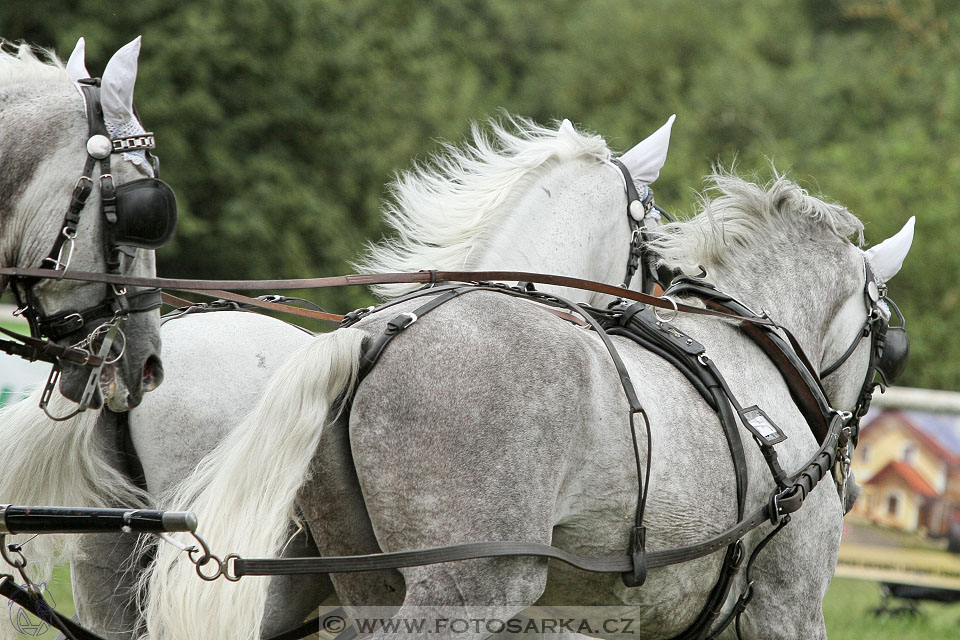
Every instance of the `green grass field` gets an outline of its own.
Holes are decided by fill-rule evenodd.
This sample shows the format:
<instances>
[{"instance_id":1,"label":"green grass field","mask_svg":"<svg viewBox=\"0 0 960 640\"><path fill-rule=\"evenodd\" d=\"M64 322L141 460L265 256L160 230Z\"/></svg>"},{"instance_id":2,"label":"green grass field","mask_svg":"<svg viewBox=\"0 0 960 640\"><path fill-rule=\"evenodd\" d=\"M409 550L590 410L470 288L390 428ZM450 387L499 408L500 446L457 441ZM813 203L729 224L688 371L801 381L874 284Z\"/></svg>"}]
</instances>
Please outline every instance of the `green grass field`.
<instances>
[{"instance_id":1,"label":"green grass field","mask_svg":"<svg viewBox=\"0 0 960 640\"><path fill-rule=\"evenodd\" d=\"M920 603L920 615L915 617L905 616L894 617L887 615L875 616L873 610L880 604L881 596L878 583L848 578L834 578L824 601L824 611L829 639L834 640L955 640L960 637L960 604L945 604L926 602Z\"/></svg>"}]
</instances>

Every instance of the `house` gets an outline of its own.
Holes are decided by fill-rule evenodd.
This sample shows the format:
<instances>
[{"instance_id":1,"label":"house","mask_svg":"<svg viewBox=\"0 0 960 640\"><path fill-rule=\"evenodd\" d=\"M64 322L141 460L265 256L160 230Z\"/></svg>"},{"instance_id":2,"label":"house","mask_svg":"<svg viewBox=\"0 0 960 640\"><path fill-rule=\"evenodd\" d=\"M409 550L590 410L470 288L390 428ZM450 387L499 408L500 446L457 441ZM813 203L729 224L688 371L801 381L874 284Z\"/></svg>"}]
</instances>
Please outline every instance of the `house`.
<instances>
[{"instance_id":1,"label":"house","mask_svg":"<svg viewBox=\"0 0 960 640\"><path fill-rule=\"evenodd\" d=\"M852 466L856 479L862 490L853 512L874 522L906 531L921 531L933 536L944 536L952 522L960 517L960 452L948 448L934 430L920 425L915 414L910 415L898 410L884 410L862 427Z\"/></svg>"}]
</instances>

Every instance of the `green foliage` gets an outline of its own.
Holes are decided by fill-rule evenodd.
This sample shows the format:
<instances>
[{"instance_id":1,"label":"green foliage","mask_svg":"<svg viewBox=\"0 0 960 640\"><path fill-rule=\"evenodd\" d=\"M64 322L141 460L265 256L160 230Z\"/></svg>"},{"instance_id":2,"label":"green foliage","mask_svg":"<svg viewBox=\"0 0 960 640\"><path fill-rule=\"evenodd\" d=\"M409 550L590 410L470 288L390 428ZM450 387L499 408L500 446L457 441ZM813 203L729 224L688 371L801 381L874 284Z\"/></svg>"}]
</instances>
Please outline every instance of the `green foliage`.
<instances>
[{"instance_id":1,"label":"green foliage","mask_svg":"<svg viewBox=\"0 0 960 640\"><path fill-rule=\"evenodd\" d=\"M177 190L182 222L176 241L160 254L160 272L170 276L250 278L330 275L347 272L363 243L383 234L378 212L390 176L437 148L437 139L460 140L470 124L505 109L543 122L565 117L605 135L614 147L625 150L677 112L671 154L657 189L658 203L690 212L702 178L716 161L768 178L772 165L847 206L867 222L867 240L873 244L894 233L911 214L919 217L914 251L891 289L909 319L914 355L903 384L936 388L960 388L960 343L957 339L960 261L957 243L960 107L960 48L955 36L960 23L959 3L924 0L744 0L625 2L619 0L465 1L365 0L224 0L105 3L95 0L8 0L0 4L0 35L53 46L65 57L80 34L88 39L88 67L97 74L111 52L139 33L145 35L139 82L139 107L146 125L157 132L165 177ZM323 304L340 311L370 303L364 291L355 288L310 295Z\"/></svg>"}]
</instances>

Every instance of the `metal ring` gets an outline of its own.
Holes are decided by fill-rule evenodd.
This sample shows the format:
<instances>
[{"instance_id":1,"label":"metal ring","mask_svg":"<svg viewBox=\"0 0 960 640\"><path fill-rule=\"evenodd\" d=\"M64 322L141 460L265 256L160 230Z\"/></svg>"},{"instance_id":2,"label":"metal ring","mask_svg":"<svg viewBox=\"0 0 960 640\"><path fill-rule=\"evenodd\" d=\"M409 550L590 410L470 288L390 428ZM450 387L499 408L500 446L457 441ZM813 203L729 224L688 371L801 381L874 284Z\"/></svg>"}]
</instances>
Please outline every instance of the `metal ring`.
<instances>
[{"instance_id":1,"label":"metal ring","mask_svg":"<svg viewBox=\"0 0 960 640\"><path fill-rule=\"evenodd\" d=\"M196 572L200 578L206 581L215 581L223 574L223 564L217 556L211 555L207 555L194 565ZM216 564L216 571L211 575L205 575L201 568L212 561Z\"/></svg>"},{"instance_id":2,"label":"metal ring","mask_svg":"<svg viewBox=\"0 0 960 640\"><path fill-rule=\"evenodd\" d=\"M237 576L234 570L232 574L229 570L229 564L231 560L242 559L237 553L231 553L223 558L221 572L223 577L227 580L233 582L238 582L241 578L241 576Z\"/></svg>"},{"instance_id":3,"label":"metal ring","mask_svg":"<svg viewBox=\"0 0 960 640\"><path fill-rule=\"evenodd\" d=\"M666 296L656 298L670 302L673 307L673 315L668 319L661 317L658 307L654 307L654 314L657 319L661 322L666 323L670 323L674 321L679 314L678 306L676 301Z\"/></svg>"}]
</instances>

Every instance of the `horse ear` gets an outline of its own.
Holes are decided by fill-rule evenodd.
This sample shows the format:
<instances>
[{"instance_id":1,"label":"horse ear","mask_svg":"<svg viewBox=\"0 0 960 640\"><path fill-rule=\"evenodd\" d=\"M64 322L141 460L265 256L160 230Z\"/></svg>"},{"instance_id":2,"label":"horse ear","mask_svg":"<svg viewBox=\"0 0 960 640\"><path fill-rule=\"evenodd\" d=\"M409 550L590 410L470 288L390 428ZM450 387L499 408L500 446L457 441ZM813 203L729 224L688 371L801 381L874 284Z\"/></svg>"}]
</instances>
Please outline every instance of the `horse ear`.
<instances>
[{"instance_id":1,"label":"horse ear","mask_svg":"<svg viewBox=\"0 0 960 640\"><path fill-rule=\"evenodd\" d=\"M85 41L83 37L80 37L66 64L66 70L70 79L74 82L91 77L85 66Z\"/></svg>"},{"instance_id":2,"label":"horse ear","mask_svg":"<svg viewBox=\"0 0 960 640\"><path fill-rule=\"evenodd\" d=\"M575 128L569 119L564 119L561 123L559 127L559 133L573 134L577 133Z\"/></svg>"},{"instance_id":3,"label":"horse ear","mask_svg":"<svg viewBox=\"0 0 960 640\"><path fill-rule=\"evenodd\" d=\"M914 235L915 216L912 216L898 233L877 245L866 250L864 254L881 282L887 282L898 273L902 266L904 260L911 247Z\"/></svg>"},{"instance_id":4,"label":"horse ear","mask_svg":"<svg viewBox=\"0 0 960 640\"><path fill-rule=\"evenodd\" d=\"M629 170L634 179L638 182L646 184L651 184L659 177L659 173L666 160L672 126L676 117L676 114L670 116L666 123L651 135L621 156L620 160Z\"/></svg>"},{"instance_id":5,"label":"horse ear","mask_svg":"<svg viewBox=\"0 0 960 640\"><path fill-rule=\"evenodd\" d=\"M138 37L117 51L107 64L104 71L101 86L101 101L103 108L105 121L124 122L135 120L133 113L133 94L137 73L137 63L141 45L141 36Z\"/></svg>"}]
</instances>

